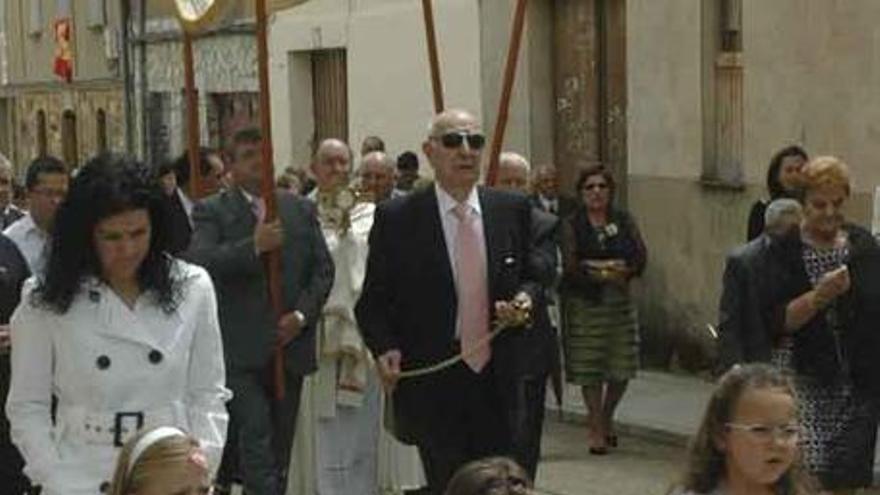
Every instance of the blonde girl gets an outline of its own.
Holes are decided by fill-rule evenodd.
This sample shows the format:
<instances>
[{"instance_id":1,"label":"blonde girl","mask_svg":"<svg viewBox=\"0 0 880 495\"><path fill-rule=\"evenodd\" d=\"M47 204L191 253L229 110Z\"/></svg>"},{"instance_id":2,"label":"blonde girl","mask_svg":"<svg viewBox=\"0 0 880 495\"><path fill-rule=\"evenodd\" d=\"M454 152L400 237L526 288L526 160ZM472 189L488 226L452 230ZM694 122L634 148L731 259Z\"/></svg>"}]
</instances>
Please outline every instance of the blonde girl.
<instances>
[{"instance_id":1,"label":"blonde girl","mask_svg":"<svg viewBox=\"0 0 880 495\"><path fill-rule=\"evenodd\" d=\"M206 457L195 438L174 427L158 427L141 433L126 444L119 456L110 490L111 495L203 495L212 493L209 468Z\"/></svg>"},{"instance_id":2,"label":"blonde girl","mask_svg":"<svg viewBox=\"0 0 880 495\"><path fill-rule=\"evenodd\" d=\"M688 463L682 481L669 493L682 493L689 495L807 495L814 493L810 483L800 469L798 442L800 436L795 395L790 380L774 368L766 365L748 365L734 368L722 377L708 404L702 423L690 449Z\"/></svg>"}]
</instances>

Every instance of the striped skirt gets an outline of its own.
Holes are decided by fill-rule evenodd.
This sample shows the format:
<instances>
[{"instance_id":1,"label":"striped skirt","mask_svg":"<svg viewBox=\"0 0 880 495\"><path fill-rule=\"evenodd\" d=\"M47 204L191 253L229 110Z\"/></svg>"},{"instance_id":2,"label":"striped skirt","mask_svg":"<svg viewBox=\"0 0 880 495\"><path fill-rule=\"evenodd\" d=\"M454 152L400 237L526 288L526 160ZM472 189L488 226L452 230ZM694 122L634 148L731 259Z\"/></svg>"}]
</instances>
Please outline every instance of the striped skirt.
<instances>
[{"instance_id":1,"label":"striped skirt","mask_svg":"<svg viewBox=\"0 0 880 495\"><path fill-rule=\"evenodd\" d=\"M593 301L571 293L563 298L564 320L563 328L566 376L569 383L587 386L606 381L621 381L633 378L638 367L639 347L637 310L627 294L620 291L606 290L601 301Z\"/></svg>"}]
</instances>

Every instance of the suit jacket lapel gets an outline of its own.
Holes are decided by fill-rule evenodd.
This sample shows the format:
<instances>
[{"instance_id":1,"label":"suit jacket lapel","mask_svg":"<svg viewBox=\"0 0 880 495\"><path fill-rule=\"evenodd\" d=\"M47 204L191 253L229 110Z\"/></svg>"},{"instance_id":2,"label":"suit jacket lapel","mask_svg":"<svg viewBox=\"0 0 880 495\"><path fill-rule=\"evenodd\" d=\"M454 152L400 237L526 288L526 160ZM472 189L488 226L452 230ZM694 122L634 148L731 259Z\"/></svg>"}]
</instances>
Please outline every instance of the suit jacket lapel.
<instances>
[{"instance_id":1,"label":"suit jacket lapel","mask_svg":"<svg viewBox=\"0 0 880 495\"><path fill-rule=\"evenodd\" d=\"M498 213L495 207L496 204L487 193L483 187L478 189L478 194L482 212L482 219L484 234L486 254L486 263L488 287L491 302L494 292L492 272L498 254L495 248L499 245L498 238L499 233L497 228L499 224L497 219Z\"/></svg>"}]
</instances>

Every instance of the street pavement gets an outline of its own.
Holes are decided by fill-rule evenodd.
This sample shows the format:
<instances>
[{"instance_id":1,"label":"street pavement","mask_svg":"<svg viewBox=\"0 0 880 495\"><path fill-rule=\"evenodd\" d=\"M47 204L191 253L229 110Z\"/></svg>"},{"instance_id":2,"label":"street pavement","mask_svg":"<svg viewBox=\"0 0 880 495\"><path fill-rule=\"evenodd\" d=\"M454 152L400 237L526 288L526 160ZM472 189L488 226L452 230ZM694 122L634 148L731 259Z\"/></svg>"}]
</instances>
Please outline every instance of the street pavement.
<instances>
[{"instance_id":1,"label":"street pavement","mask_svg":"<svg viewBox=\"0 0 880 495\"><path fill-rule=\"evenodd\" d=\"M685 454L684 448L651 439L628 435L621 436L619 447L606 456L589 455L586 443L586 429L582 422L561 421L553 415L546 421L542 457L536 484L537 493L544 495L664 495L680 471Z\"/></svg>"},{"instance_id":2,"label":"street pavement","mask_svg":"<svg viewBox=\"0 0 880 495\"><path fill-rule=\"evenodd\" d=\"M586 495L665 494L673 480L679 475L688 440L695 434L714 386L711 382L698 377L652 371L640 371L637 378L631 381L617 414L616 429L622 436L621 448L612 455L601 457L589 455L586 447L585 407L578 387L569 385L565 387L561 413L552 394L548 394L548 418L545 426L544 453L538 477L538 488L552 495ZM880 451L875 461L875 480L880 479ZM880 489L875 488L861 495L880 495Z\"/></svg>"}]
</instances>

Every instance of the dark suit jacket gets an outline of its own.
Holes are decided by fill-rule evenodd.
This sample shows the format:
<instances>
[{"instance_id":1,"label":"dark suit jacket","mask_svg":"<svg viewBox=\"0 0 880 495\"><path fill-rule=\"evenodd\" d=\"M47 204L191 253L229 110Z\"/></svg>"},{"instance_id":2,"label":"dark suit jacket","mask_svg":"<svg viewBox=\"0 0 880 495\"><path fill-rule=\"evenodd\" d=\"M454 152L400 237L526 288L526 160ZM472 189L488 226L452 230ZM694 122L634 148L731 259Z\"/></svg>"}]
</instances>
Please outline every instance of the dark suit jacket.
<instances>
[{"instance_id":1,"label":"dark suit jacket","mask_svg":"<svg viewBox=\"0 0 880 495\"><path fill-rule=\"evenodd\" d=\"M174 195L165 197L166 214L170 226L171 238L169 244L169 252L176 255L187 250L191 241L192 233L192 228L189 216L176 190Z\"/></svg>"},{"instance_id":2,"label":"dark suit jacket","mask_svg":"<svg viewBox=\"0 0 880 495\"><path fill-rule=\"evenodd\" d=\"M10 317L20 301L21 290L23 283L30 275L28 265L14 242L4 235L0 233L0 324L8 324ZM10 362L8 353L0 354L0 453L11 456L0 464L0 480L9 480L12 473L21 470L22 462L17 452L11 445L8 435L9 428L8 421L5 415L5 406L10 380Z\"/></svg>"},{"instance_id":3,"label":"dark suit jacket","mask_svg":"<svg viewBox=\"0 0 880 495\"><path fill-rule=\"evenodd\" d=\"M370 237L370 249L363 291L356 308L358 324L371 351L378 357L390 349L399 349L403 356L402 368L408 369L429 365L458 354L455 336L457 310L456 291L442 226L435 189L431 187L379 205ZM526 291L534 299L540 298L540 290L529 258L532 245L531 222L531 206L524 196L495 191L479 189L486 246L490 302L511 299L518 291ZM450 426L443 412L459 406L456 392L446 381L444 372L421 378L401 381L393 397L397 435L411 442L426 437L434 430L441 431ZM510 330L492 343L492 366L495 376L505 377L514 372L517 357L509 334L519 330Z\"/></svg>"},{"instance_id":4,"label":"dark suit jacket","mask_svg":"<svg viewBox=\"0 0 880 495\"><path fill-rule=\"evenodd\" d=\"M855 225L845 225L850 244L848 264L851 280L851 288L802 327L793 333L794 345L793 361L797 373L834 384L847 372L856 387L880 399L880 333L877 326L880 321L880 247L869 232ZM792 300L812 289L803 261L803 246L798 235L782 243L772 260L779 267L777 275L767 280L771 302L767 307L765 317L772 331L778 334L784 331L785 309ZM835 338L835 330L840 336L840 351L843 361L839 360Z\"/></svg>"},{"instance_id":5,"label":"dark suit jacket","mask_svg":"<svg viewBox=\"0 0 880 495\"><path fill-rule=\"evenodd\" d=\"M261 369L269 363L273 352L277 327L277 318L270 304L263 262L256 254L253 236L256 220L248 202L238 187L218 193L196 204L193 214L195 225L192 242L186 257L206 268L212 276L217 292L220 322L227 363L230 368L250 370ZM316 371L315 340L315 325L331 288L334 276L334 267L316 216L315 206L307 200L279 192L277 196L279 216L285 233L281 259L284 313L299 309L307 318L306 329L285 349L286 367L289 373L303 375Z\"/></svg>"},{"instance_id":6,"label":"dark suit jacket","mask_svg":"<svg viewBox=\"0 0 880 495\"><path fill-rule=\"evenodd\" d=\"M575 199L567 196L559 195L557 198L558 210L555 212L547 212L555 214L559 219L565 219L577 210L579 206L579 202ZM533 206L543 211L547 211L537 194L535 194L529 197Z\"/></svg>"},{"instance_id":7,"label":"dark suit jacket","mask_svg":"<svg viewBox=\"0 0 880 495\"><path fill-rule=\"evenodd\" d=\"M724 272L719 310L719 371L724 371L736 364L752 362L769 362L777 335L772 327L772 323L766 319L773 304L773 297L769 292L772 288L770 282L779 276L779 263L773 263L774 250L779 248L771 237L764 233L750 242L735 249L728 255Z\"/></svg>"},{"instance_id":8,"label":"dark suit jacket","mask_svg":"<svg viewBox=\"0 0 880 495\"><path fill-rule=\"evenodd\" d=\"M25 215L23 211L14 205L10 204L6 210L0 211L0 230L4 230L13 223Z\"/></svg>"},{"instance_id":9,"label":"dark suit jacket","mask_svg":"<svg viewBox=\"0 0 880 495\"><path fill-rule=\"evenodd\" d=\"M559 258L558 253L559 218L555 215L536 208L532 208L532 249L529 255L531 270L542 287L540 295L534 302L533 320L531 327L525 331L511 334L511 338L515 343L517 357L514 370L518 376L544 376L560 368L559 348L557 336L550 319L547 307L558 279Z\"/></svg>"}]
</instances>

